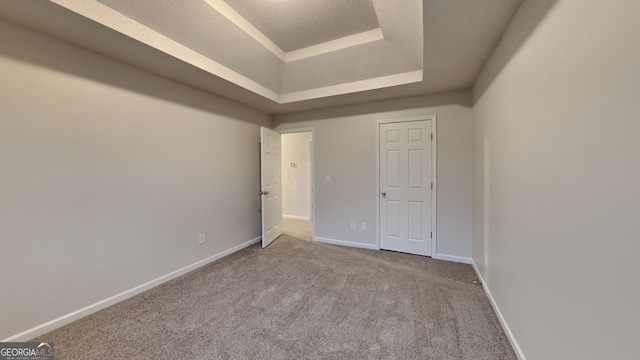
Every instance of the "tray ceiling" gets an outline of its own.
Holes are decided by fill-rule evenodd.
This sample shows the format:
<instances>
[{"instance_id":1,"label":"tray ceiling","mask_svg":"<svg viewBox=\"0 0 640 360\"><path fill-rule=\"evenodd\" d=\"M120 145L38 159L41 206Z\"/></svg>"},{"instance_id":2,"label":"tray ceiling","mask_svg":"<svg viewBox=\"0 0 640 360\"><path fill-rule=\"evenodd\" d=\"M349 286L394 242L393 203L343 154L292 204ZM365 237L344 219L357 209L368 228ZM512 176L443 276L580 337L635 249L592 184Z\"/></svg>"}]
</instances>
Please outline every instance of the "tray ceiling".
<instances>
[{"instance_id":1,"label":"tray ceiling","mask_svg":"<svg viewBox=\"0 0 640 360\"><path fill-rule=\"evenodd\" d=\"M340 0L284 1L275 6L275 2L267 2L253 9L244 1L201 0L166 1L146 0L83 0L51 0L57 4L188 63L227 80L280 104L422 81L422 4L420 0L405 0L402 7L386 5L384 0L361 0L346 2ZM253 20L258 27L229 5L234 5ZM418 49L412 54L403 53L402 48ZM260 30L258 26L275 36L274 40ZM299 19L314 19L305 25ZM279 8L282 12L274 15Z\"/></svg>"},{"instance_id":2,"label":"tray ceiling","mask_svg":"<svg viewBox=\"0 0 640 360\"><path fill-rule=\"evenodd\" d=\"M64 0L30 1L0 0L0 16L83 47L270 113L276 113L464 89L471 86L522 0L405 0L401 1L377 0L176 0Z\"/></svg>"},{"instance_id":3,"label":"tray ceiling","mask_svg":"<svg viewBox=\"0 0 640 360\"><path fill-rule=\"evenodd\" d=\"M225 0L226 3L271 40L279 47L286 52L291 51L379 28L378 20L372 0L339 0L329 1L307 0L276 0L266 1L244 0Z\"/></svg>"}]
</instances>

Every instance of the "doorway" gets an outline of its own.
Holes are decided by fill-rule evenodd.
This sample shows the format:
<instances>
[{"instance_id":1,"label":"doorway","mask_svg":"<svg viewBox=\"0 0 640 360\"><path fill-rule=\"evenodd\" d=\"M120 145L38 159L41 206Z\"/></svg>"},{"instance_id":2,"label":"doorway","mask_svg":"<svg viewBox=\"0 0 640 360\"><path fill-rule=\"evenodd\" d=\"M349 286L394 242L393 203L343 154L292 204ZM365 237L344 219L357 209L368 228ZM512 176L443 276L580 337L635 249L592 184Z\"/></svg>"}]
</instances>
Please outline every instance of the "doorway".
<instances>
[{"instance_id":1,"label":"doorway","mask_svg":"<svg viewBox=\"0 0 640 360\"><path fill-rule=\"evenodd\" d=\"M379 236L378 240L380 249L389 250L428 256L435 254L435 184L436 175L435 117L430 118L416 119L379 123L378 134L378 173L379 193L378 212Z\"/></svg>"},{"instance_id":2,"label":"doorway","mask_svg":"<svg viewBox=\"0 0 640 360\"><path fill-rule=\"evenodd\" d=\"M295 130L282 133L281 151L282 157L281 169L282 181L282 198L283 232L296 238L309 241L313 240L313 219L314 215L313 206L313 133L311 129L305 130Z\"/></svg>"}]
</instances>

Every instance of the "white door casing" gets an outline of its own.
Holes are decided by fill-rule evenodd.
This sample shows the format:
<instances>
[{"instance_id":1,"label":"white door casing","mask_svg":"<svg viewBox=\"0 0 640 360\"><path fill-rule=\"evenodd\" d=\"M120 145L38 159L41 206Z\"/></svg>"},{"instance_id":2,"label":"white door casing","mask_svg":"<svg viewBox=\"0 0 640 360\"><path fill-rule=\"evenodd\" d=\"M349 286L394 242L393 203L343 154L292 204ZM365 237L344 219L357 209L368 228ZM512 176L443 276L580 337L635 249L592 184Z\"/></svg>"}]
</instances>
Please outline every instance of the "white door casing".
<instances>
[{"instance_id":1,"label":"white door casing","mask_svg":"<svg viewBox=\"0 0 640 360\"><path fill-rule=\"evenodd\" d=\"M313 212L314 214L313 207L313 179L313 153L312 155L313 147L313 140L309 138L308 143L308 152L307 152L309 164L307 177L308 181L309 194L309 203L310 207L309 212L310 216L309 220L313 221Z\"/></svg>"},{"instance_id":2,"label":"white door casing","mask_svg":"<svg viewBox=\"0 0 640 360\"><path fill-rule=\"evenodd\" d=\"M379 217L379 244L381 249L391 250L427 256L433 255L432 246L433 189L432 128L433 120L384 123L379 124L379 182L380 186Z\"/></svg>"},{"instance_id":3,"label":"white door casing","mask_svg":"<svg viewBox=\"0 0 640 360\"><path fill-rule=\"evenodd\" d=\"M281 135L274 131L261 127L261 193L262 241L262 247L264 248L282 234L282 202L281 193L282 189L281 178Z\"/></svg>"}]
</instances>

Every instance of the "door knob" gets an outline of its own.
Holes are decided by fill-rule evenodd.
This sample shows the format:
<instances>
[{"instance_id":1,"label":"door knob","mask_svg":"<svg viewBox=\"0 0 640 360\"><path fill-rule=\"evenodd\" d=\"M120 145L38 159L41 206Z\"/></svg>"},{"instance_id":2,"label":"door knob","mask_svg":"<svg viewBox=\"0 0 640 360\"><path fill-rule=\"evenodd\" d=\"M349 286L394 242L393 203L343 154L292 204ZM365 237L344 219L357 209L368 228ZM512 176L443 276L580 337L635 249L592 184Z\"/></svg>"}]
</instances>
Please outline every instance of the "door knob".
<instances>
[{"instance_id":1,"label":"door knob","mask_svg":"<svg viewBox=\"0 0 640 360\"><path fill-rule=\"evenodd\" d=\"M387 196L386 192L381 192L381 196L382 194L383 198L386 198L386 194Z\"/></svg>"},{"instance_id":2,"label":"door knob","mask_svg":"<svg viewBox=\"0 0 640 360\"><path fill-rule=\"evenodd\" d=\"M260 195L268 195L269 193L269 191L260 191Z\"/></svg>"}]
</instances>

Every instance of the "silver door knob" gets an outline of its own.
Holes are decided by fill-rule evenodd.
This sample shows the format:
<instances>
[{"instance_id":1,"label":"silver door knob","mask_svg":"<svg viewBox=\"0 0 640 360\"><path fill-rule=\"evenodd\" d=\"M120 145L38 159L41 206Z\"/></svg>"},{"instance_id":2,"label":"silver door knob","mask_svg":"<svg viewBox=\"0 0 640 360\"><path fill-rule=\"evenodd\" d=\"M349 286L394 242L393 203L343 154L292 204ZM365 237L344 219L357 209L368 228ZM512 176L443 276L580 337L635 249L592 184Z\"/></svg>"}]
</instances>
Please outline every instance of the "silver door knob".
<instances>
[{"instance_id":1,"label":"silver door knob","mask_svg":"<svg viewBox=\"0 0 640 360\"><path fill-rule=\"evenodd\" d=\"M260 191L260 195L268 195L269 193L269 191Z\"/></svg>"},{"instance_id":2,"label":"silver door knob","mask_svg":"<svg viewBox=\"0 0 640 360\"><path fill-rule=\"evenodd\" d=\"M386 192L381 192L381 196L382 194L383 198L386 198L386 194L387 196Z\"/></svg>"}]
</instances>

